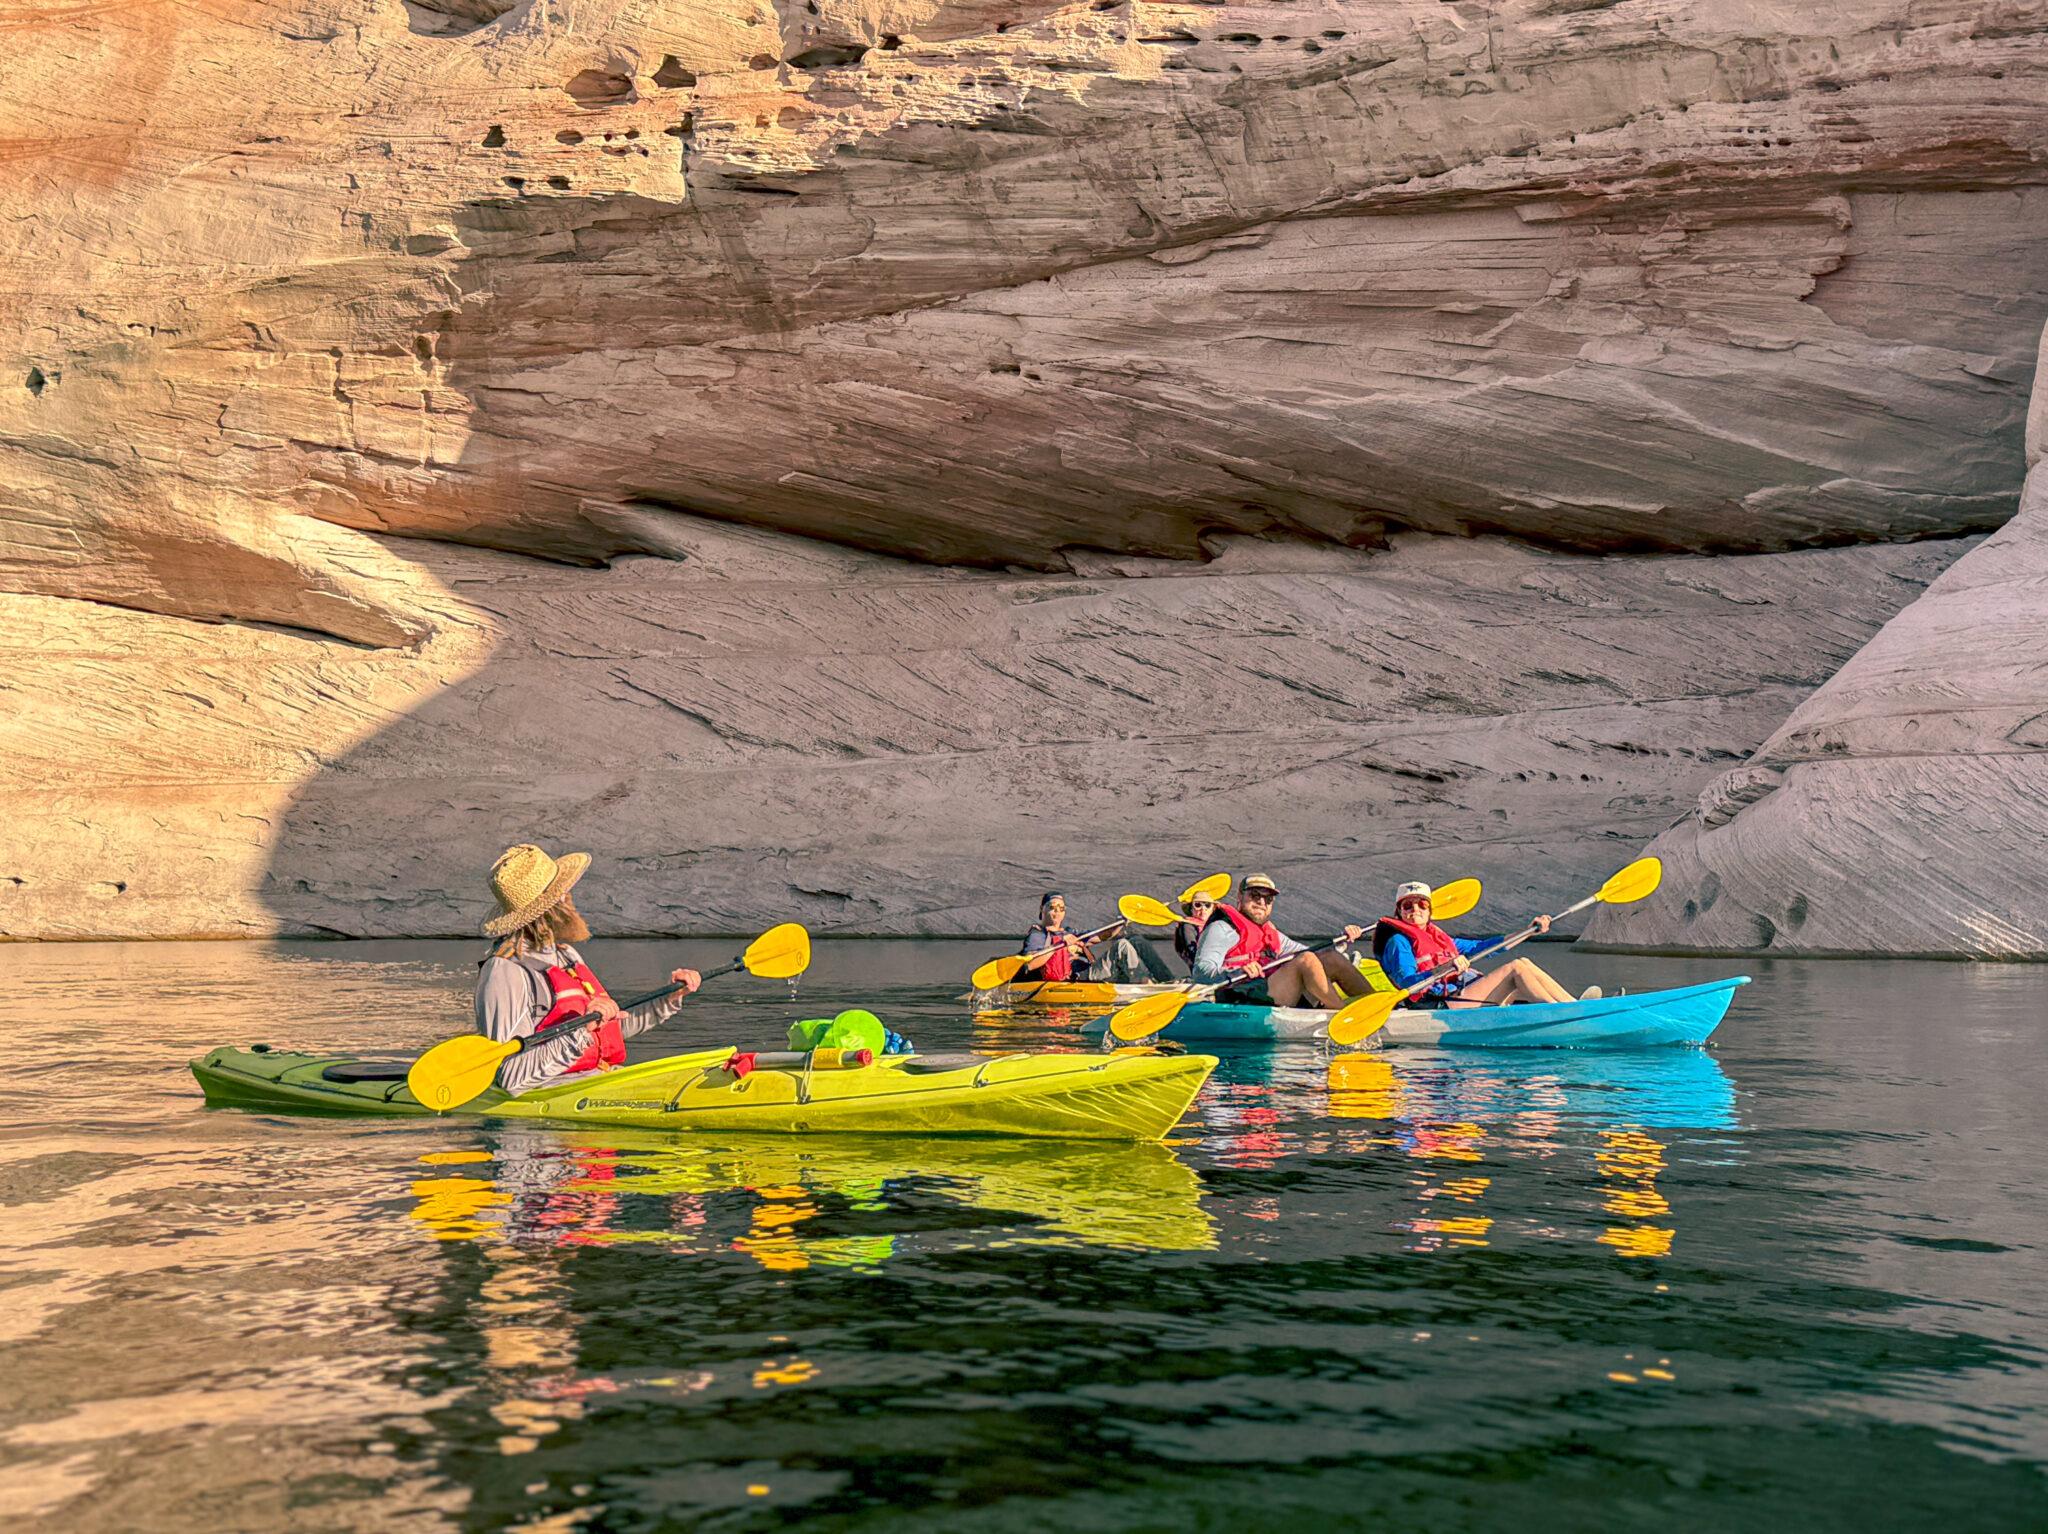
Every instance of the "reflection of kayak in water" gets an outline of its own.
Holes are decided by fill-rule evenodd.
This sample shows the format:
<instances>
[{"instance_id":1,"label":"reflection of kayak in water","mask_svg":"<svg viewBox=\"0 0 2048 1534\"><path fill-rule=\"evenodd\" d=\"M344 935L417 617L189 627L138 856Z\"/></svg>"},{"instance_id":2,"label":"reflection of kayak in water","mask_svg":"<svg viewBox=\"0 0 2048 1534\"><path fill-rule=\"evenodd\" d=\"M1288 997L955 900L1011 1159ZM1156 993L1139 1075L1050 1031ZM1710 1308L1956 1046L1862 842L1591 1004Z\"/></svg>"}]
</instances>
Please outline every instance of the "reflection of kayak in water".
<instances>
[{"instance_id":1,"label":"reflection of kayak in water","mask_svg":"<svg viewBox=\"0 0 2048 1534\"><path fill-rule=\"evenodd\" d=\"M918 1231L932 1229L931 1204L945 1202L990 1218L985 1223L1021 1225L1004 1238L1177 1251L1209 1249L1215 1243L1196 1175L1165 1146L849 1136L818 1142L748 1137L727 1141L626 1130L540 1133L508 1124L489 1166L466 1166L470 1191L466 1210L447 1204L448 1182L420 1185L422 1222L464 1215L448 1236L527 1233L572 1238L576 1244L700 1244L702 1230L677 1224L675 1208L714 1194L751 1193L758 1199L752 1230L731 1244L773 1268L831 1265L873 1266L893 1254L892 1221ZM862 1234L806 1236L827 1198L844 1203ZM496 1232L477 1216L503 1209Z\"/></svg>"},{"instance_id":2,"label":"reflection of kayak in water","mask_svg":"<svg viewBox=\"0 0 2048 1534\"><path fill-rule=\"evenodd\" d=\"M1611 1128L1619 1125L1680 1129L1738 1129L1734 1086L1712 1055L1694 1049L1605 1054L1503 1054L1484 1057L1414 1052L1356 1052L1334 1056L1328 1063L1329 1109L1334 1117L1419 1120L1481 1124L1504 1123L1537 1115L1565 1127Z\"/></svg>"}]
</instances>

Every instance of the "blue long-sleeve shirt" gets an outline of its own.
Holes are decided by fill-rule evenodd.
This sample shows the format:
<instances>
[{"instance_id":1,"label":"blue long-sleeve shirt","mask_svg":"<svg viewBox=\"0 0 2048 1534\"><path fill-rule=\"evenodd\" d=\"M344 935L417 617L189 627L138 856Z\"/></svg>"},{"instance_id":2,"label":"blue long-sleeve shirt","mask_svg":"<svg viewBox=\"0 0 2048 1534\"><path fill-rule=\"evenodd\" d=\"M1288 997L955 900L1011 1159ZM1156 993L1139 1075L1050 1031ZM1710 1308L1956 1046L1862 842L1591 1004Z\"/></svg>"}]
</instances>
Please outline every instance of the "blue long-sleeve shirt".
<instances>
[{"instance_id":1,"label":"blue long-sleeve shirt","mask_svg":"<svg viewBox=\"0 0 2048 1534\"><path fill-rule=\"evenodd\" d=\"M1403 935L1396 933L1389 937L1379 961L1388 979L1396 989L1405 989L1421 979L1427 972L1418 963L1413 944ZM1468 957L1501 940L1499 935L1452 939L1459 953ZM1454 995L1464 987L1467 977L1454 975L1438 982L1421 994L1446 996Z\"/></svg>"}]
</instances>

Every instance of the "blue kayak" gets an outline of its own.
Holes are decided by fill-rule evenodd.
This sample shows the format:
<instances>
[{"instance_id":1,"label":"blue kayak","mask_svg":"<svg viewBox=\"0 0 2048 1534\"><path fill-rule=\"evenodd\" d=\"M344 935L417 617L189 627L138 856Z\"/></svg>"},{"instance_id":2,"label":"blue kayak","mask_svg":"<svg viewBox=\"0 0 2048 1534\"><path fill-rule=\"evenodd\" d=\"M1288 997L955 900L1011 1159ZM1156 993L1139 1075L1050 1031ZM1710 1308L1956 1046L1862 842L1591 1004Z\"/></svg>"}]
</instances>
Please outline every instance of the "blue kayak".
<instances>
[{"instance_id":1,"label":"blue kayak","mask_svg":"<svg viewBox=\"0 0 2048 1534\"><path fill-rule=\"evenodd\" d=\"M1383 1046L1624 1049L1704 1043L1724 1017L1736 988L1750 982L1745 975L1688 987L1558 1003L1397 1011L1369 1044ZM1229 1040L1274 1042L1325 1039L1330 1013L1321 1009L1199 1003L1185 1007L1164 1033L1179 1040ZM1108 1025L1105 1018L1084 1026L1084 1032L1099 1033Z\"/></svg>"}]
</instances>

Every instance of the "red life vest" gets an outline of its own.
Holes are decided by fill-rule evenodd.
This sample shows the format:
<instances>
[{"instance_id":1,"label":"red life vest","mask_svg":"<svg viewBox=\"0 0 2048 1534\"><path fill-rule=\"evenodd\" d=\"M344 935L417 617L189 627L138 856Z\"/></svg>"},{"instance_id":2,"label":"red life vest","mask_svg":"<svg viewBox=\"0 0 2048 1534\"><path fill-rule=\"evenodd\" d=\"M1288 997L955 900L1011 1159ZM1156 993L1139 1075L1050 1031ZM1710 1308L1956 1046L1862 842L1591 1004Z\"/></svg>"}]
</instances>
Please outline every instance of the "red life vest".
<instances>
[{"instance_id":1,"label":"red life vest","mask_svg":"<svg viewBox=\"0 0 2048 1534\"><path fill-rule=\"evenodd\" d=\"M1033 927L1032 933L1044 932L1048 938L1051 957L1035 969L1036 978L1044 981L1063 982L1073 977L1074 967L1073 957L1065 945L1066 932L1052 933L1041 927Z\"/></svg>"},{"instance_id":2,"label":"red life vest","mask_svg":"<svg viewBox=\"0 0 2048 1534\"><path fill-rule=\"evenodd\" d=\"M1424 927L1418 927L1394 917L1382 917L1376 925L1373 936L1372 950L1376 960L1383 958L1388 941L1397 934L1406 938L1414 950L1419 970L1426 973L1455 962L1458 952L1454 939L1443 929L1432 922Z\"/></svg>"},{"instance_id":3,"label":"red life vest","mask_svg":"<svg viewBox=\"0 0 2048 1534\"><path fill-rule=\"evenodd\" d=\"M1218 902L1208 925L1213 925L1220 920L1226 921L1236 930L1237 942L1225 957L1224 968L1234 969L1256 960L1262 962L1278 957L1283 947L1283 937L1271 922L1255 923L1233 906Z\"/></svg>"},{"instance_id":4,"label":"red life vest","mask_svg":"<svg viewBox=\"0 0 2048 1534\"><path fill-rule=\"evenodd\" d=\"M599 979L580 958L571 966L547 966L523 956L518 962L545 980L552 1003L534 1027L536 1036L591 1012L595 999L609 996ZM595 1043L567 1067L567 1073L574 1074L609 1068L624 1063L627 1057L621 1027L615 1018L597 1026Z\"/></svg>"}]
</instances>

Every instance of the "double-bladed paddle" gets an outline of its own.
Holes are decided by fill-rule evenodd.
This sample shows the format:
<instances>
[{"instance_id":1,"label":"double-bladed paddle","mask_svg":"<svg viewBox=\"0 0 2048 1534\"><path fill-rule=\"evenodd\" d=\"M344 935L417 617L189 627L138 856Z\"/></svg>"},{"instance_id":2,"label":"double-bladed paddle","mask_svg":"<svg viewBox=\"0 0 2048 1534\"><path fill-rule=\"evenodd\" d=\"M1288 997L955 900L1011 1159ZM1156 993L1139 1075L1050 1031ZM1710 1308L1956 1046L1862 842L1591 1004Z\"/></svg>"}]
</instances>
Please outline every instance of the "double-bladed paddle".
<instances>
[{"instance_id":1,"label":"double-bladed paddle","mask_svg":"<svg viewBox=\"0 0 2048 1534\"><path fill-rule=\"evenodd\" d=\"M1050 951L1049 947L1038 954L1003 956L986 962L976 968L970 976L970 985L977 991L993 991L1006 986L1043 954ZM1063 937L1071 935L1084 945L1102 937L1124 924L1121 920L1090 932L1079 934L1059 934Z\"/></svg>"},{"instance_id":2,"label":"double-bladed paddle","mask_svg":"<svg viewBox=\"0 0 2048 1534\"><path fill-rule=\"evenodd\" d=\"M1403 990L1373 994L1355 999L1333 1015L1327 1030L1332 1043L1345 1047L1356 1045L1380 1030L1401 1003L1460 970L1460 965L1446 965L1422 977ZM1610 878L1599 891L1550 918L1553 923L1598 903L1625 904L1643 899L1657 888L1661 878L1661 861L1653 856L1639 859ZM1533 924L1466 958L1466 964L1517 945L1535 935L1539 929Z\"/></svg>"},{"instance_id":3,"label":"double-bladed paddle","mask_svg":"<svg viewBox=\"0 0 2048 1534\"><path fill-rule=\"evenodd\" d=\"M1187 1005L1203 1000L1245 977L1238 973L1225 981L1142 998L1120 1009L1110 1020L1110 1030L1116 1038L1129 1042L1148 1037L1169 1025ZM1478 903L1484 890L1478 879L1468 878L1454 881L1431 892L1433 919L1450 920L1469 913ZM1126 895L1118 904L1124 916L1142 925L1166 925L1184 919L1160 902L1141 895ZM1328 944L1308 952L1319 952L1336 945Z\"/></svg>"},{"instance_id":4,"label":"double-bladed paddle","mask_svg":"<svg viewBox=\"0 0 2048 1534\"><path fill-rule=\"evenodd\" d=\"M992 991L1006 986L1039 955L1008 955L982 963L970 976L970 983L975 991ZM1220 900L1231 888L1231 876L1226 873L1217 873L1197 881L1182 892L1179 898L1182 902L1192 901L1198 895L1205 895L1212 900ZM1121 900L1119 906L1126 920L1154 926L1169 924L1174 918L1169 914L1164 918L1134 917L1126 904ZM1084 944L1104 936L1120 922L1078 936ZM1150 905L1165 910L1157 901ZM1127 896L1124 901L1144 898Z\"/></svg>"},{"instance_id":5,"label":"double-bladed paddle","mask_svg":"<svg viewBox=\"0 0 2048 1534\"><path fill-rule=\"evenodd\" d=\"M407 1075L407 1085L417 1102L437 1112L449 1111L470 1101L491 1087L501 1063L519 1052L530 1040L518 1038L500 1042L477 1034L467 1034L438 1043L414 1062ZM809 934L799 923L781 924L760 935L734 962L702 974L705 981L743 969L759 978L786 979L801 974L808 966L811 954ZM666 998L685 988L680 981L621 1005L621 1014ZM599 1014L592 1011L555 1026L567 1030L597 1020Z\"/></svg>"},{"instance_id":6,"label":"double-bladed paddle","mask_svg":"<svg viewBox=\"0 0 2048 1534\"><path fill-rule=\"evenodd\" d=\"M1135 893L1121 896L1118 904L1120 912L1127 920L1137 925L1154 927L1194 923L1196 918L1176 912L1165 903L1144 895ZM1482 893L1480 881L1468 878L1455 881L1432 892L1433 919L1450 920L1466 914L1477 905ZM1192 898L1184 894L1182 900Z\"/></svg>"}]
</instances>

